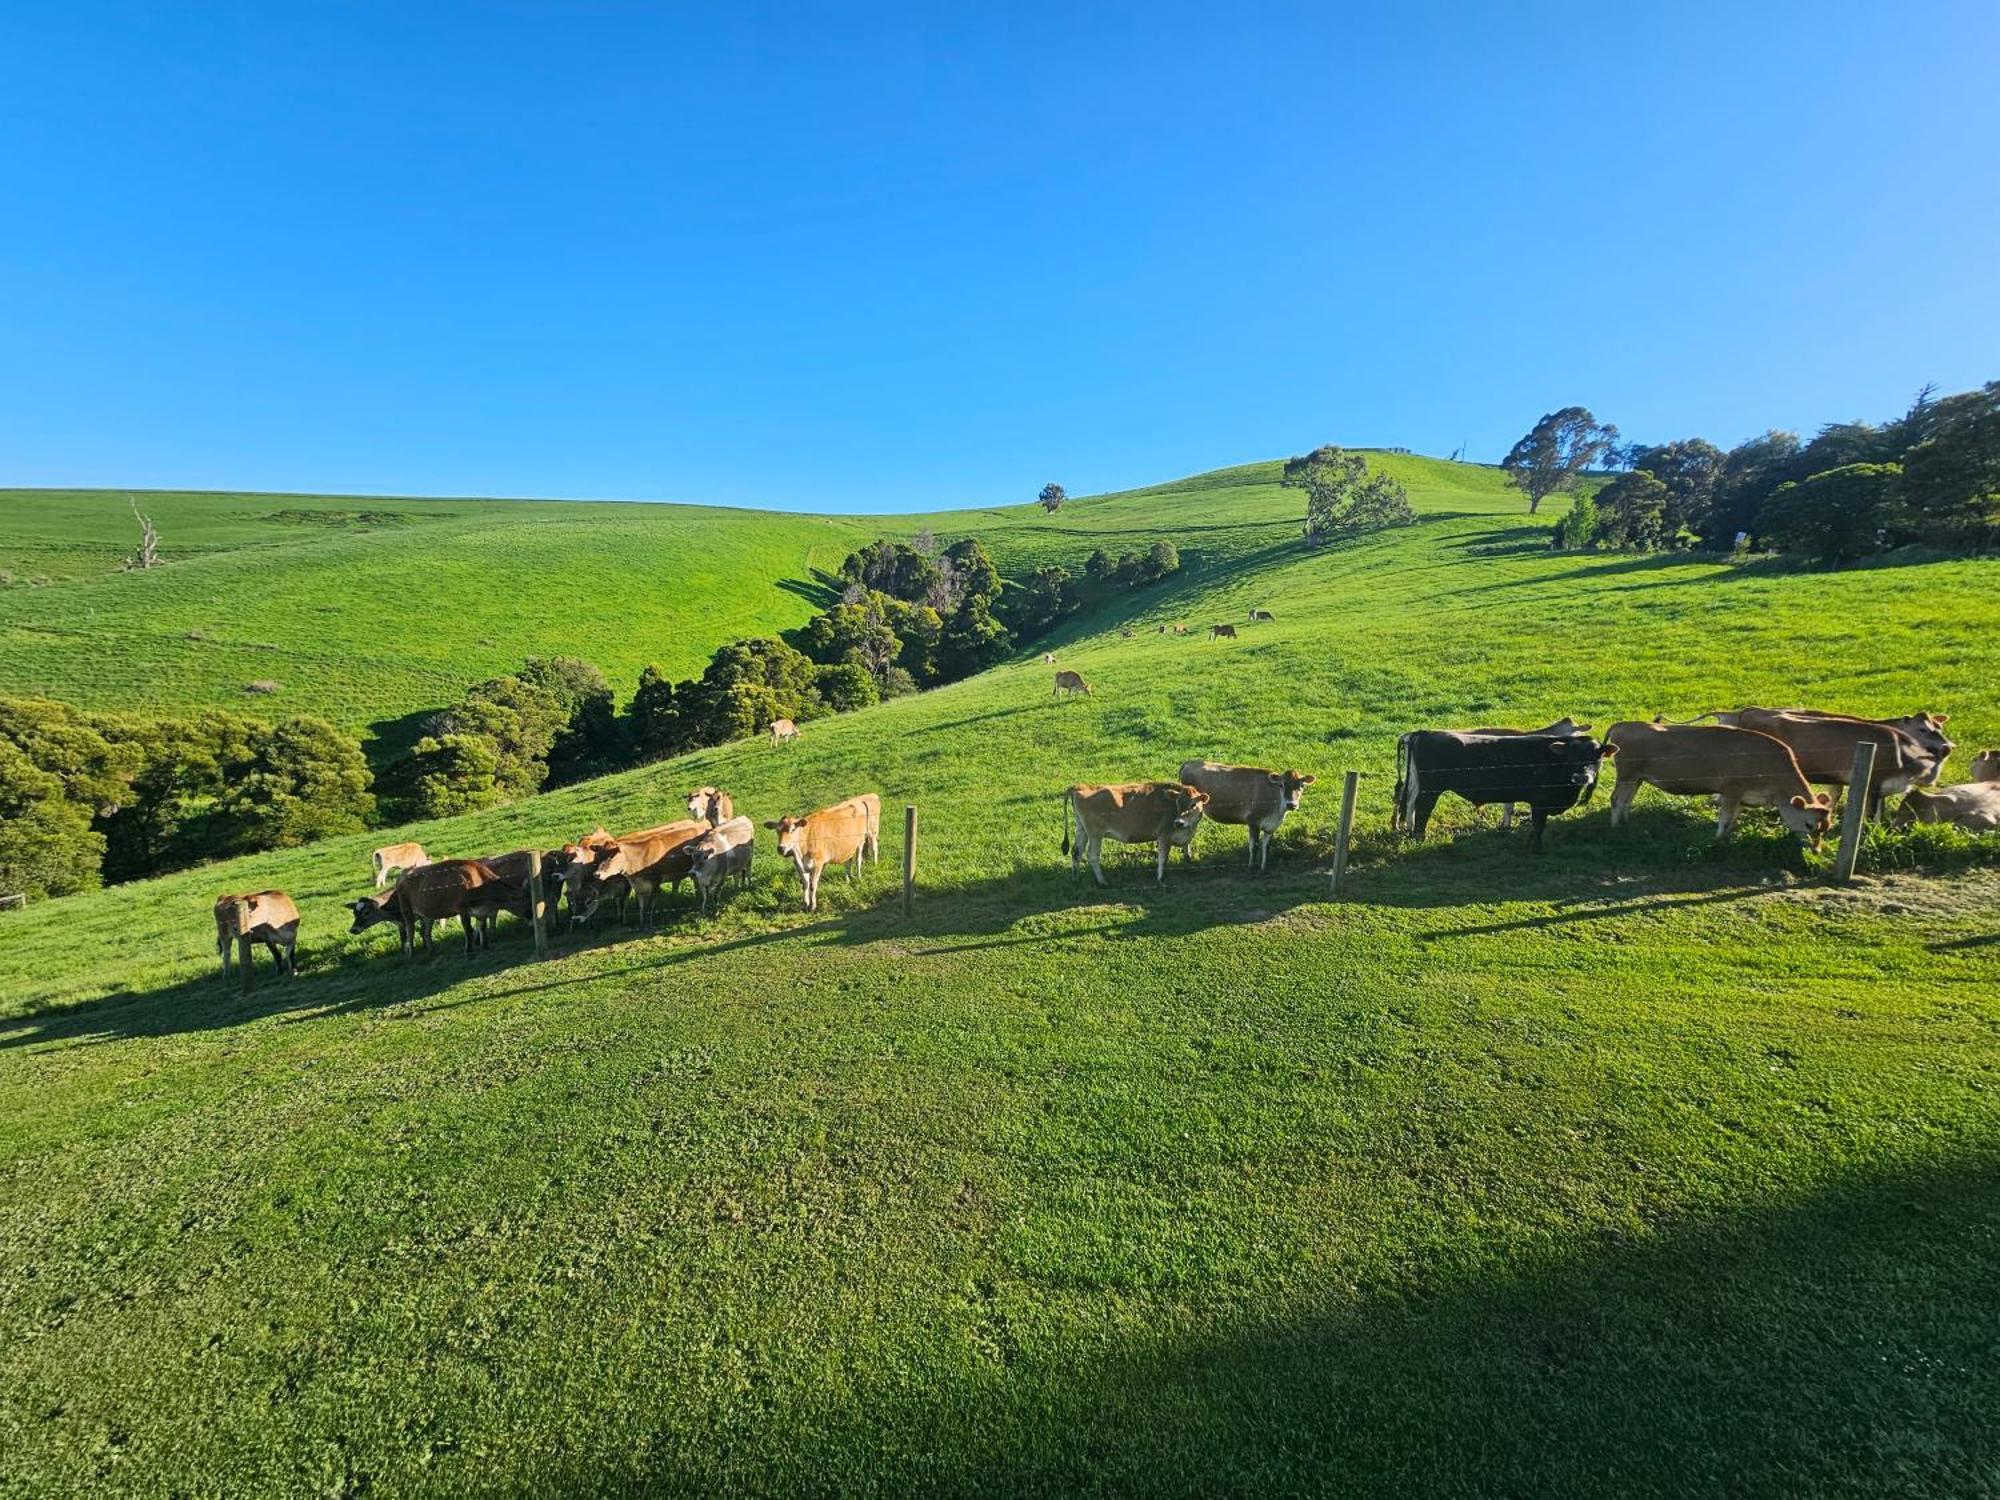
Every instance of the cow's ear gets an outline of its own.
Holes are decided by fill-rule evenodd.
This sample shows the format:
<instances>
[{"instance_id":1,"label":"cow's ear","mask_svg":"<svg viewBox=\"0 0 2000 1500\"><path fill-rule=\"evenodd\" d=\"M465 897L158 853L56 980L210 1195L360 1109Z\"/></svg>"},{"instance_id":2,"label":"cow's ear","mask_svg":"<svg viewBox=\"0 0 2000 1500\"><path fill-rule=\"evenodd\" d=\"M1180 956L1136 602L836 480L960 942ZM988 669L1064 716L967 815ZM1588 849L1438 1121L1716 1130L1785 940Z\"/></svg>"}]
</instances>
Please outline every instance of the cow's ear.
<instances>
[{"instance_id":1,"label":"cow's ear","mask_svg":"<svg viewBox=\"0 0 2000 1500\"><path fill-rule=\"evenodd\" d=\"M1282 784L1285 780L1284 774L1277 772L1268 773L1267 780L1272 783Z\"/></svg>"},{"instance_id":2,"label":"cow's ear","mask_svg":"<svg viewBox=\"0 0 2000 1500\"><path fill-rule=\"evenodd\" d=\"M1938 725L1942 725L1949 721L1950 716L1949 713L1941 713L1932 715L1933 722Z\"/></svg>"},{"instance_id":3,"label":"cow's ear","mask_svg":"<svg viewBox=\"0 0 2000 1500\"><path fill-rule=\"evenodd\" d=\"M1831 807L1831 797L1827 794L1822 792L1815 795L1814 799L1814 804L1821 807Z\"/></svg>"},{"instance_id":4,"label":"cow's ear","mask_svg":"<svg viewBox=\"0 0 2000 1500\"><path fill-rule=\"evenodd\" d=\"M1619 747L1614 743L1606 743L1601 746L1599 754L1601 759L1607 759L1616 755Z\"/></svg>"},{"instance_id":5,"label":"cow's ear","mask_svg":"<svg viewBox=\"0 0 2000 1500\"><path fill-rule=\"evenodd\" d=\"M763 823L764 827L771 830L778 830L780 827L780 821L768 820Z\"/></svg>"},{"instance_id":6,"label":"cow's ear","mask_svg":"<svg viewBox=\"0 0 2000 1500\"><path fill-rule=\"evenodd\" d=\"M1796 808L1803 809L1808 806L1806 798L1795 794L1791 799L1791 804Z\"/></svg>"},{"instance_id":7,"label":"cow's ear","mask_svg":"<svg viewBox=\"0 0 2000 1500\"><path fill-rule=\"evenodd\" d=\"M1302 785L1309 785L1316 784L1317 778L1315 774L1302 774L1299 779Z\"/></svg>"}]
</instances>

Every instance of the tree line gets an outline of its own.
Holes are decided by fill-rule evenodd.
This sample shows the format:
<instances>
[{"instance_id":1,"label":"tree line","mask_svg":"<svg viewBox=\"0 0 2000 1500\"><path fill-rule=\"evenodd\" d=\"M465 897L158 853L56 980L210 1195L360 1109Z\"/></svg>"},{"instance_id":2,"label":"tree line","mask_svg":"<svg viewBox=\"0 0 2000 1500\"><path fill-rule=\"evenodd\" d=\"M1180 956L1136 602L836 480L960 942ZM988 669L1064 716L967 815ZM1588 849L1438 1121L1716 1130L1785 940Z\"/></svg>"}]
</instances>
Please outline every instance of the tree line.
<instances>
[{"instance_id":1,"label":"tree line","mask_svg":"<svg viewBox=\"0 0 2000 1500\"><path fill-rule=\"evenodd\" d=\"M1511 482L1529 497L1531 514L1548 494L1569 489L1591 468L1621 470L1592 494L1580 494L1554 532L1557 548L1773 550L1836 565L1914 545L1956 554L2000 548L2000 381L1940 399L1927 387L1901 416L1881 423L1857 421L1826 424L1810 440L1774 429L1725 451L1700 437L1653 445L1620 445L1618 431L1578 406L1545 416L1502 462Z\"/></svg>"},{"instance_id":2,"label":"tree line","mask_svg":"<svg viewBox=\"0 0 2000 1500\"><path fill-rule=\"evenodd\" d=\"M1143 553L1092 553L1075 575L1061 565L1041 564L1016 581L1003 581L981 542L971 536L941 547L927 531L908 543L883 538L852 554L824 582L837 599L794 632L736 640L716 649L701 675L677 681L648 665L622 714L602 670L575 656L529 658L516 672L484 681L423 722L413 744L371 766L359 738L312 716L265 722L218 710L165 719L91 713L49 700L0 698L0 893L58 895L228 857L404 822L478 810L629 766L763 733L779 717L805 722L969 676L992 666L1086 607L1165 578L1181 566L1176 547L1163 539Z\"/></svg>"}]
</instances>

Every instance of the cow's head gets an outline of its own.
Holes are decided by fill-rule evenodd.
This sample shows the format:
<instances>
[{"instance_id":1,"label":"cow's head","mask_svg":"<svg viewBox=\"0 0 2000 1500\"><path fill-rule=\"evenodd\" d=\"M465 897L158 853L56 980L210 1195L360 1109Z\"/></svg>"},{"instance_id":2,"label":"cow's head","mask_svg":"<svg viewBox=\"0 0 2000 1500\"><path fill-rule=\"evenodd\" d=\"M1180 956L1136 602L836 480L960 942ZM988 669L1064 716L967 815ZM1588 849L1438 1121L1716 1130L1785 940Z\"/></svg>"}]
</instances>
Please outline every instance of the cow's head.
<instances>
[{"instance_id":1,"label":"cow's head","mask_svg":"<svg viewBox=\"0 0 2000 1500\"><path fill-rule=\"evenodd\" d=\"M1797 794L1777 806L1781 821L1800 842L1816 851L1821 849L1831 822L1831 801L1826 793L1820 792L1809 798Z\"/></svg>"},{"instance_id":2,"label":"cow's head","mask_svg":"<svg viewBox=\"0 0 2000 1500\"><path fill-rule=\"evenodd\" d=\"M1988 749L1981 752L1974 760L1971 771L1971 779L1975 782L1989 782L2000 781L2000 749Z\"/></svg>"},{"instance_id":3,"label":"cow's head","mask_svg":"<svg viewBox=\"0 0 2000 1500\"><path fill-rule=\"evenodd\" d=\"M806 826L806 818L787 815L775 820L766 822L764 826L776 832L778 851L787 858L797 859L800 855L800 838Z\"/></svg>"},{"instance_id":4,"label":"cow's head","mask_svg":"<svg viewBox=\"0 0 2000 1500\"><path fill-rule=\"evenodd\" d=\"M704 786L689 793L687 797L687 809L690 817L697 820L715 823L719 810L720 790L712 786Z\"/></svg>"},{"instance_id":5,"label":"cow's head","mask_svg":"<svg viewBox=\"0 0 2000 1500\"><path fill-rule=\"evenodd\" d=\"M1199 823L1209 799L1208 795L1184 784L1176 783L1167 790L1172 814L1171 827L1177 833L1191 833Z\"/></svg>"},{"instance_id":6,"label":"cow's head","mask_svg":"<svg viewBox=\"0 0 2000 1500\"><path fill-rule=\"evenodd\" d=\"M395 916L393 905L395 890L367 896L345 903L352 915L350 933L360 933L377 924L393 920Z\"/></svg>"},{"instance_id":7,"label":"cow's head","mask_svg":"<svg viewBox=\"0 0 2000 1500\"><path fill-rule=\"evenodd\" d=\"M1890 823L1893 828L1900 830L1908 829L1916 823L1938 821L1933 807L1938 795L1913 788L1903 801L1890 816Z\"/></svg>"},{"instance_id":8,"label":"cow's head","mask_svg":"<svg viewBox=\"0 0 2000 1500\"><path fill-rule=\"evenodd\" d=\"M1292 770L1270 773L1270 781L1280 786L1283 806L1288 813L1299 809L1303 788L1316 783L1316 776Z\"/></svg>"}]
</instances>

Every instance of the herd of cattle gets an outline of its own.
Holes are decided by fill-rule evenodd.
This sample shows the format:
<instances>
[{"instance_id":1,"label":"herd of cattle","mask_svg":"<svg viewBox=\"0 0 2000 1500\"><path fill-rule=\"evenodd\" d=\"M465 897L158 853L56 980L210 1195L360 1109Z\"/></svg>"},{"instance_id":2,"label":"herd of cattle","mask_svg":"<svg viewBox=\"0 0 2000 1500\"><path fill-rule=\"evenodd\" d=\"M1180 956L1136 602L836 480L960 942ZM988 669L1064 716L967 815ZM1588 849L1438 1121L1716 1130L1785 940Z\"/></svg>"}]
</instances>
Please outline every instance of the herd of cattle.
<instances>
[{"instance_id":1,"label":"herd of cattle","mask_svg":"<svg viewBox=\"0 0 2000 1500\"><path fill-rule=\"evenodd\" d=\"M1537 729L1418 730L1399 739L1391 828L1421 841L1439 799L1448 791L1477 806L1498 805L1503 828L1525 806L1538 852L1548 819L1589 799L1607 759L1618 772L1610 803L1613 826L1621 825L1640 786L1717 800L1717 838L1728 838L1744 805L1770 807L1799 842L1818 850L1830 828L1836 802L1824 788L1864 797L1866 815L1879 818L1888 797L1903 796L1894 823L1942 822L1977 831L2000 829L2000 749L1981 752L1967 784L1937 786L1952 745L1943 713L1878 720L1808 710L1747 707L1685 721L1619 721L1598 738L1569 717ZM459 921L468 953L489 941L500 912L530 917L537 873L548 918L566 901L572 924L588 923L610 899L624 921L629 902L645 926L657 891L692 880L705 913L729 881L748 883L756 828L718 787L706 786L688 794L686 819L621 835L597 829L560 849L432 861L418 843L374 850L375 892L348 902L353 934L393 921L407 955L420 939L428 953L437 921ZM1176 847L1191 862L1194 838L1203 820L1246 827L1252 867L1267 869L1272 839L1316 777L1302 772L1188 760L1175 781L1070 786L1063 794L1063 850L1076 873L1085 863L1100 886L1103 841L1154 845L1157 881ZM768 821L780 854L798 874L807 911L817 910L820 879L826 868L879 859L880 798L868 792L807 814ZM293 972L299 910L283 891L219 897L213 914L224 976L239 942L264 943L281 972ZM1866 788L1849 787L1858 741L1874 745L1873 773ZM1076 673L1060 671L1056 691L1091 691Z\"/></svg>"}]
</instances>

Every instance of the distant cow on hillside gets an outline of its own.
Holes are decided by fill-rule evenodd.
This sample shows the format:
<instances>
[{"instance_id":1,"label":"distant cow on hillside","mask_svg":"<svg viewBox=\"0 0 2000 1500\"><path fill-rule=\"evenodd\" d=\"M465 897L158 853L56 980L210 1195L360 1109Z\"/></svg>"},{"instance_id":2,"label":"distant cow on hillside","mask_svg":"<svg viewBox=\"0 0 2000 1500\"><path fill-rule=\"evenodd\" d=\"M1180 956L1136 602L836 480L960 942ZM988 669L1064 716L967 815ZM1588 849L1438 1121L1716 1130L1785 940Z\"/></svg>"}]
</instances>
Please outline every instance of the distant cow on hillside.
<instances>
[{"instance_id":1,"label":"distant cow on hillside","mask_svg":"<svg viewBox=\"0 0 2000 1500\"><path fill-rule=\"evenodd\" d=\"M1252 622L1274 622L1274 615L1267 609L1252 607L1248 613L1248 619Z\"/></svg>"},{"instance_id":2,"label":"distant cow on hillside","mask_svg":"<svg viewBox=\"0 0 2000 1500\"><path fill-rule=\"evenodd\" d=\"M1093 691L1079 673L1069 670L1060 670L1055 674L1053 696L1060 696L1066 693L1082 693L1090 696Z\"/></svg>"},{"instance_id":3,"label":"distant cow on hillside","mask_svg":"<svg viewBox=\"0 0 2000 1500\"><path fill-rule=\"evenodd\" d=\"M1237 639L1237 633L1234 625L1227 623L1218 623L1211 625L1209 634L1211 639Z\"/></svg>"},{"instance_id":4,"label":"distant cow on hillside","mask_svg":"<svg viewBox=\"0 0 2000 1500\"><path fill-rule=\"evenodd\" d=\"M280 974L296 974L295 951L299 914L294 902L284 891L268 890L254 893L223 895L216 900L213 911L217 945L224 979L230 977L232 955L242 937L265 944Z\"/></svg>"},{"instance_id":5,"label":"distant cow on hillside","mask_svg":"<svg viewBox=\"0 0 2000 1500\"><path fill-rule=\"evenodd\" d=\"M372 858L376 889L385 888L393 874L422 867L431 862L422 844L414 842L404 842L381 847L373 851Z\"/></svg>"},{"instance_id":6,"label":"distant cow on hillside","mask_svg":"<svg viewBox=\"0 0 2000 1500\"><path fill-rule=\"evenodd\" d=\"M799 728L793 720L787 717L774 720L769 728L773 745L798 739L800 733Z\"/></svg>"}]
</instances>

